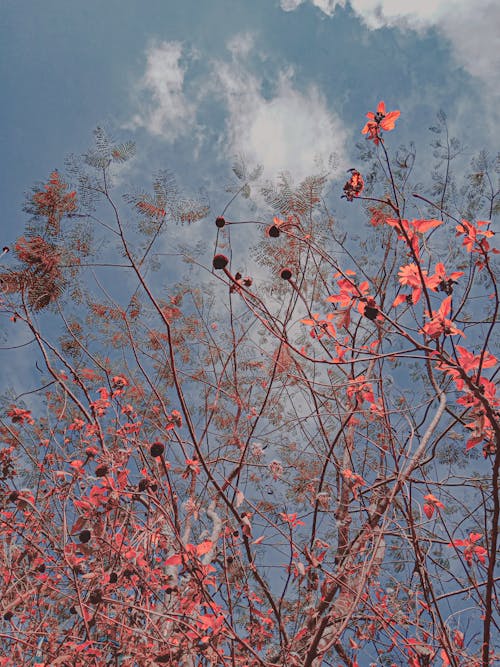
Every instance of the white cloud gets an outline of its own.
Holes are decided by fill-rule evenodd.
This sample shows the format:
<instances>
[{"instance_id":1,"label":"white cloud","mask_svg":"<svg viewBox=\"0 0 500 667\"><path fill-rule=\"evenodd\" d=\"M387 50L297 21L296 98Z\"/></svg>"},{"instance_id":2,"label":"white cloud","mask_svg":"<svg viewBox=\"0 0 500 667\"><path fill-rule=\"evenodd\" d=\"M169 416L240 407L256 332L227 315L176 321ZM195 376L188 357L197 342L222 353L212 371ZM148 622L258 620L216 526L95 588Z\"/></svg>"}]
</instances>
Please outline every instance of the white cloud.
<instances>
[{"instance_id":1,"label":"white cloud","mask_svg":"<svg viewBox=\"0 0 500 667\"><path fill-rule=\"evenodd\" d=\"M281 0L280 3L281 8L285 11L291 11L295 10L298 6L302 4L303 0Z\"/></svg>"},{"instance_id":2,"label":"white cloud","mask_svg":"<svg viewBox=\"0 0 500 667\"><path fill-rule=\"evenodd\" d=\"M342 7L346 6L345 5L345 0L311 0L312 4L322 10L325 14L332 15L336 6L338 5ZM280 0L280 7L285 11L293 11L302 4L303 4L305 0Z\"/></svg>"},{"instance_id":3,"label":"white cloud","mask_svg":"<svg viewBox=\"0 0 500 667\"><path fill-rule=\"evenodd\" d=\"M500 39L498 27L500 23L500 4L492 0L418 0L351 0L351 6L369 28L376 29L385 26L396 26L419 30L434 26L449 40L458 63L471 74L484 80L492 90L500 89ZM333 15L336 7L346 7L346 0L309 0L312 4L329 16ZM293 11L306 0L281 0L281 8L286 11Z\"/></svg>"},{"instance_id":4,"label":"white cloud","mask_svg":"<svg viewBox=\"0 0 500 667\"><path fill-rule=\"evenodd\" d=\"M134 115L129 126L133 129L144 126L151 134L161 136L168 141L172 141L181 136L187 134L190 130L195 118L195 106L186 97L184 90L184 79L186 68L181 64L182 50L182 44L176 41L170 42L163 41L158 45L152 45L147 52L147 62L145 72L138 85L138 97L147 99L139 104L139 112Z\"/></svg>"},{"instance_id":5,"label":"white cloud","mask_svg":"<svg viewBox=\"0 0 500 667\"><path fill-rule=\"evenodd\" d=\"M442 17L441 29L454 47L454 52L458 62L471 74L484 80L492 94L497 95L500 87L500 5L496 2L488 2L481 0L476 0L476 3L468 3L461 12L451 12Z\"/></svg>"},{"instance_id":6,"label":"white cloud","mask_svg":"<svg viewBox=\"0 0 500 667\"><path fill-rule=\"evenodd\" d=\"M254 37L253 33L249 32L245 32L243 33L238 33L231 39L227 42L227 47L234 57L238 58L238 57L242 58L248 55L252 49L254 45Z\"/></svg>"},{"instance_id":7,"label":"white cloud","mask_svg":"<svg viewBox=\"0 0 500 667\"><path fill-rule=\"evenodd\" d=\"M346 133L338 117L328 108L327 101L317 87L312 84L304 93L294 88L292 72L282 72L273 95L266 97L262 94L261 80L247 70L243 64L235 61L231 63L218 63L215 86L224 94L228 111L226 134L221 143L226 156L243 155L250 165L261 164L267 177L273 178L280 172L287 171L297 180L318 172L319 164L327 164L331 154L335 155L339 163L344 163Z\"/></svg>"},{"instance_id":8,"label":"white cloud","mask_svg":"<svg viewBox=\"0 0 500 667\"><path fill-rule=\"evenodd\" d=\"M345 145L347 134L339 118L329 108L326 99L317 86L311 85L305 90L298 90L294 84L292 71L281 71L274 82L265 81L272 86L271 94L263 94L264 81L249 64L255 62L254 35L248 31L234 35L226 44L231 56L227 61L213 61L208 64L213 73L211 77L198 80L186 91L185 80L188 70L182 60L183 48L180 42L163 42L148 49L146 67L137 89L148 95L128 127L144 127L152 134L169 141L188 134L198 141L202 141L201 133L204 121L210 127L210 119L200 117L197 125L196 114L202 99L213 98L225 116L224 130L219 136L219 147L225 158L244 156L250 166L262 163L267 178L274 178L279 172L288 171L296 181L328 167L331 154L336 157L336 163L345 168ZM265 60L266 53L257 53L258 58Z\"/></svg>"}]
</instances>

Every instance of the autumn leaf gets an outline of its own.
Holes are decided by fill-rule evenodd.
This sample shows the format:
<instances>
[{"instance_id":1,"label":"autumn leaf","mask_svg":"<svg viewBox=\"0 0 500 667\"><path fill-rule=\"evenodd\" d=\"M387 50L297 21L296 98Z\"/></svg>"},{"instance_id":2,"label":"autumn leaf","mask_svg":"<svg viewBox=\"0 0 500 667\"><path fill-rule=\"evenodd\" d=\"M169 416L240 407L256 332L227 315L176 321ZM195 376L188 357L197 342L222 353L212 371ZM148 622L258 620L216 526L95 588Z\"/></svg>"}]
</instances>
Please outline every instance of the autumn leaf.
<instances>
[{"instance_id":1,"label":"autumn leaf","mask_svg":"<svg viewBox=\"0 0 500 667\"><path fill-rule=\"evenodd\" d=\"M419 233L424 233L429 230L437 227L443 224L443 220L431 219L424 219L420 220L416 219L410 223L414 230Z\"/></svg>"},{"instance_id":2,"label":"autumn leaf","mask_svg":"<svg viewBox=\"0 0 500 667\"><path fill-rule=\"evenodd\" d=\"M198 545L196 548L196 552L198 556L200 556L207 553L211 550L213 546L213 542L209 540L206 540Z\"/></svg>"},{"instance_id":3,"label":"autumn leaf","mask_svg":"<svg viewBox=\"0 0 500 667\"><path fill-rule=\"evenodd\" d=\"M374 113L369 111L366 116L369 120L362 129L362 134L368 134L367 138L377 144L382 140L379 134L379 128L385 131L390 131L394 129L396 120L401 115L399 110L388 112L386 112L385 103L381 100L377 107L377 111Z\"/></svg>"},{"instance_id":4,"label":"autumn leaf","mask_svg":"<svg viewBox=\"0 0 500 667\"><path fill-rule=\"evenodd\" d=\"M183 558L181 554L175 554L165 560L164 565L167 566L172 566L179 565L183 562Z\"/></svg>"}]
</instances>

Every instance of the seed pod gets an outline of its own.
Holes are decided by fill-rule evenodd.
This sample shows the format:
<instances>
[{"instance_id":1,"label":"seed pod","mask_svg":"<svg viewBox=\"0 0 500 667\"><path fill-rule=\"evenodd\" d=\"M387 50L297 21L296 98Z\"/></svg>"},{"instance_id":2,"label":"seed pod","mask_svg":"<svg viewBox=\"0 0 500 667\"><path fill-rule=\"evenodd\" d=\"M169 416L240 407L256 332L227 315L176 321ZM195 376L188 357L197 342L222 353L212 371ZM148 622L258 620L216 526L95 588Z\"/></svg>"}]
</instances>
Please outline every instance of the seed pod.
<instances>
[{"instance_id":1,"label":"seed pod","mask_svg":"<svg viewBox=\"0 0 500 667\"><path fill-rule=\"evenodd\" d=\"M227 257L226 256L221 254L218 254L214 256L213 261L213 266L216 270L220 270L224 269L227 265L229 261Z\"/></svg>"},{"instance_id":2,"label":"seed pod","mask_svg":"<svg viewBox=\"0 0 500 667\"><path fill-rule=\"evenodd\" d=\"M91 592L89 596L89 602L92 604L97 604L102 601L102 592L100 589L96 589L96 590Z\"/></svg>"},{"instance_id":3,"label":"seed pod","mask_svg":"<svg viewBox=\"0 0 500 667\"><path fill-rule=\"evenodd\" d=\"M91 532L88 529L82 530L79 535L79 541L82 543L86 543L90 541L91 537Z\"/></svg>"},{"instance_id":4,"label":"seed pod","mask_svg":"<svg viewBox=\"0 0 500 667\"><path fill-rule=\"evenodd\" d=\"M138 484L138 490L141 492L146 490L148 486L149 483L147 479L144 478L140 480Z\"/></svg>"},{"instance_id":5,"label":"seed pod","mask_svg":"<svg viewBox=\"0 0 500 667\"><path fill-rule=\"evenodd\" d=\"M292 273L290 269L288 268L283 268L280 273L280 277L284 280L290 280Z\"/></svg>"},{"instance_id":6,"label":"seed pod","mask_svg":"<svg viewBox=\"0 0 500 667\"><path fill-rule=\"evenodd\" d=\"M370 306L366 306L364 310L364 315L370 320L375 320L379 312L377 308Z\"/></svg>"},{"instance_id":7,"label":"seed pod","mask_svg":"<svg viewBox=\"0 0 500 667\"><path fill-rule=\"evenodd\" d=\"M155 458L161 457L165 449L165 447L163 443L159 442L156 442L151 445L150 452L151 456Z\"/></svg>"},{"instance_id":8,"label":"seed pod","mask_svg":"<svg viewBox=\"0 0 500 667\"><path fill-rule=\"evenodd\" d=\"M219 229L224 227L226 223L224 217L220 216L218 218L217 216L215 223L217 227Z\"/></svg>"}]
</instances>

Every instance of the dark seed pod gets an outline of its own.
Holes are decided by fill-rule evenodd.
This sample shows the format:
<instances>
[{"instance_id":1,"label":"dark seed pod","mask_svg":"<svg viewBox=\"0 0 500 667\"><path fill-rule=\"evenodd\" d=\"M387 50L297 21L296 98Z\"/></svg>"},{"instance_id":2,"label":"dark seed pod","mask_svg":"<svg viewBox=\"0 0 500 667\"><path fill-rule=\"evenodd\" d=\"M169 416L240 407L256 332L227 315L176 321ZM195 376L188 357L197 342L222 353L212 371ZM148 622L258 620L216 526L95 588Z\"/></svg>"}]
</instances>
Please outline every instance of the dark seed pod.
<instances>
[{"instance_id":1,"label":"dark seed pod","mask_svg":"<svg viewBox=\"0 0 500 667\"><path fill-rule=\"evenodd\" d=\"M89 596L89 602L92 604L97 604L101 602L102 600L102 592L100 589L96 589L96 590L91 592Z\"/></svg>"},{"instance_id":2,"label":"dark seed pod","mask_svg":"<svg viewBox=\"0 0 500 667\"><path fill-rule=\"evenodd\" d=\"M224 218L225 217L220 216L218 218L217 216L215 223L218 228L222 228L225 226L226 222Z\"/></svg>"},{"instance_id":3,"label":"dark seed pod","mask_svg":"<svg viewBox=\"0 0 500 667\"><path fill-rule=\"evenodd\" d=\"M91 537L91 532L88 529L82 530L79 535L79 541L82 543L86 543L90 541Z\"/></svg>"},{"instance_id":4,"label":"dark seed pod","mask_svg":"<svg viewBox=\"0 0 500 667\"><path fill-rule=\"evenodd\" d=\"M109 471L109 467L107 465L103 464L97 467L95 471L95 475L98 477L103 477L107 475Z\"/></svg>"},{"instance_id":5,"label":"dark seed pod","mask_svg":"<svg viewBox=\"0 0 500 667\"><path fill-rule=\"evenodd\" d=\"M225 255L219 254L214 256L213 261L213 266L216 270L220 270L224 269L227 265L229 261L227 257Z\"/></svg>"},{"instance_id":6,"label":"dark seed pod","mask_svg":"<svg viewBox=\"0 0 500 667\"><path fill-rule=\"evenodd\" d=\"M270 237L275 238L279 237L280 233L280 232L279 228L275 225L272 225L268 230L268 234Z\"/></svg>"},{"instance_id":7,"label":"dark seed pod","mask_svg":"<svg viewBox=\"0 0 500 667\"><path fill-rule=\"evenodd\" d=\"M151 445L150 452L151 456L155 458L160 457L161 457L165 449L165 447L163 443L159 442L156 442Z\"/></svg>"},{"instance_id":8,"label":"dark seed pod","mask_svg":"<svg viewBox=\"0 0 500 667\"><path fill-rule=\"evenodd\" d=\"M8 611L4 613L3 617L5 621L10 621L14 615L13 612L9 611Z\"/></svg>"},{"instance_id":9,"label":"dark seed pod","mask_svg":"<svg viewBox=\"0 0 500 667\"><path fill-rule=\"evenodd\" d=\"M16 502L19 497L19 491L15 490L14 490L9 494L8 499L11 502Z\"/></svg>"},{"instance_id":10,"label":"dark seed pod","mask_svg":"<svg viewBox=\"0 0 500 667\"><path fill-rule=\"evenodd\" d=\"M364 315L370 320L375 320L379 312L377 308L370 306L366 306L364 310Z\"/></svg>"},{"instance_id":11,"label":"dark seed pod","mask_svg":"<svg viewBox=\"0 0 500 667\"><path fill-rule=\"evenodd\" d=\"M292 273L290 269L288 268L283 268L280 273L280 277L284 280L290 280Z\"/></svg>"},{"instance_id":12,"label":"dark seed pod","mask_svg":"<svg viewBox=\"0 0 500 667\"><path fill-rule=\"evenodd\" d=\"M141 492L145 491L147 488L149 483L148 480L143 478L143 479L140 480L138 484L138 490Z\"/></svg>"},{"instance_id":13,"label":"dark seed pod","mask_svg":"<svg viewBox=\"0 0 500 667\"><path fill-rule=\"evenodd\" d=\"M118 576L116 572L111 572L109 578L109 582L112 583L116 583L118 579Z\"/></svg>"}]
</instances>

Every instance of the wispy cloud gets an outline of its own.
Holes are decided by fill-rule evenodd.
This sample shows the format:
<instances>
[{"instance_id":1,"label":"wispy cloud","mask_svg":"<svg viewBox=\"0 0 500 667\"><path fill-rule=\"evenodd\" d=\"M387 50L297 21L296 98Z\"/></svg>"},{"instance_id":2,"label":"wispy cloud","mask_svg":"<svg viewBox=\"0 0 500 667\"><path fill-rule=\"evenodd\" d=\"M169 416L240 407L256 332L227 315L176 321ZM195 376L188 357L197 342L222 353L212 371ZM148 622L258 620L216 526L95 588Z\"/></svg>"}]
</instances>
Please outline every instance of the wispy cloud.
<instances>
[{"instance_id":1,"label":"wispy cloud","mask_svg":"<svg viewBox=\"0 0 500 667\"><path fill-rule=\"evenodd\" d=\"M227 43L227 47L234 57L246 57L250 52L254 46L255 38L253 32L241 32L234 35Z\"/></svg>"},{"instance_id":2,"label":"wispy cloud","mask_svg":"<svg viewBox=\"0 0 500 667\"><path fill-rule=\"evenodd\" d=\"M344 167L346 133L338 116L330 109L323 93L314 84L300 90L295 86L293 70L284 68L272 74L267 71L266 86L273 92L264 94L264 72L256 65L266 59L265 53L259 53L257 59L254 49L255 36L250 32L243 32L234 35L227 43L228 57L224 60L206 61L206 68L212 73L206 77L189 69L189 57L185 58L182 44L178 42L164 42L154 45L148 50L145 71L137 87L140 109L132 118L129 128L144 127L152 134L170 142L182 136L199 137L201 127L213 127L213 120L216 115L223 118L218 137L219 150L226 160L243 155L250 164L262 164L266 177L271 178L284 171L299 179L323 169L333 153L336 157L336 162ZM209 100L211 104L200 104ZM190 81L190 75L197 78Z\"/></svg>"},{"instance_id":3,"label":"wispy cloud","mask_svg":"<svg viewBox=\"0 0 500 667\"><path fill-rule=\"evenodd\" d=\"M322 166L327 165L332 154L336 157L336 162L343 167L347 135L338 116L329 108L326 98L315 85L310 85L305 91L295 88L292 70L283 71L279 74L272 93L265 96L263 92L263 81L246 67L244 62L234 60L230 62L219 62L216 67L215 84L224 97L227 108L226 131L221 143L223 150L228 157L241 154L252 164L257 163L263 165L265 175L271 178L284 171L289 172L296 180L317 172Z\"/></svg>"},{"instance_id":4,"label":"wispy cloud","mask_svg":"<svg viewBox=\"0 0 500 667\"><path fill-rule=\"evenodd\" d=\"M195 119L195 103L188 99L184 91L184 80L187 67L181 63L183 52L182 43L175 41L168 42L164 41L158 44L154 44L147 50L147 61L145 71L137 85L137 103L139 110L134 115L128 126L132 129L142 127L146 128L151 134L160 136L167 141L173 141L189 132Z\"/></svg>"}]
</instances>

